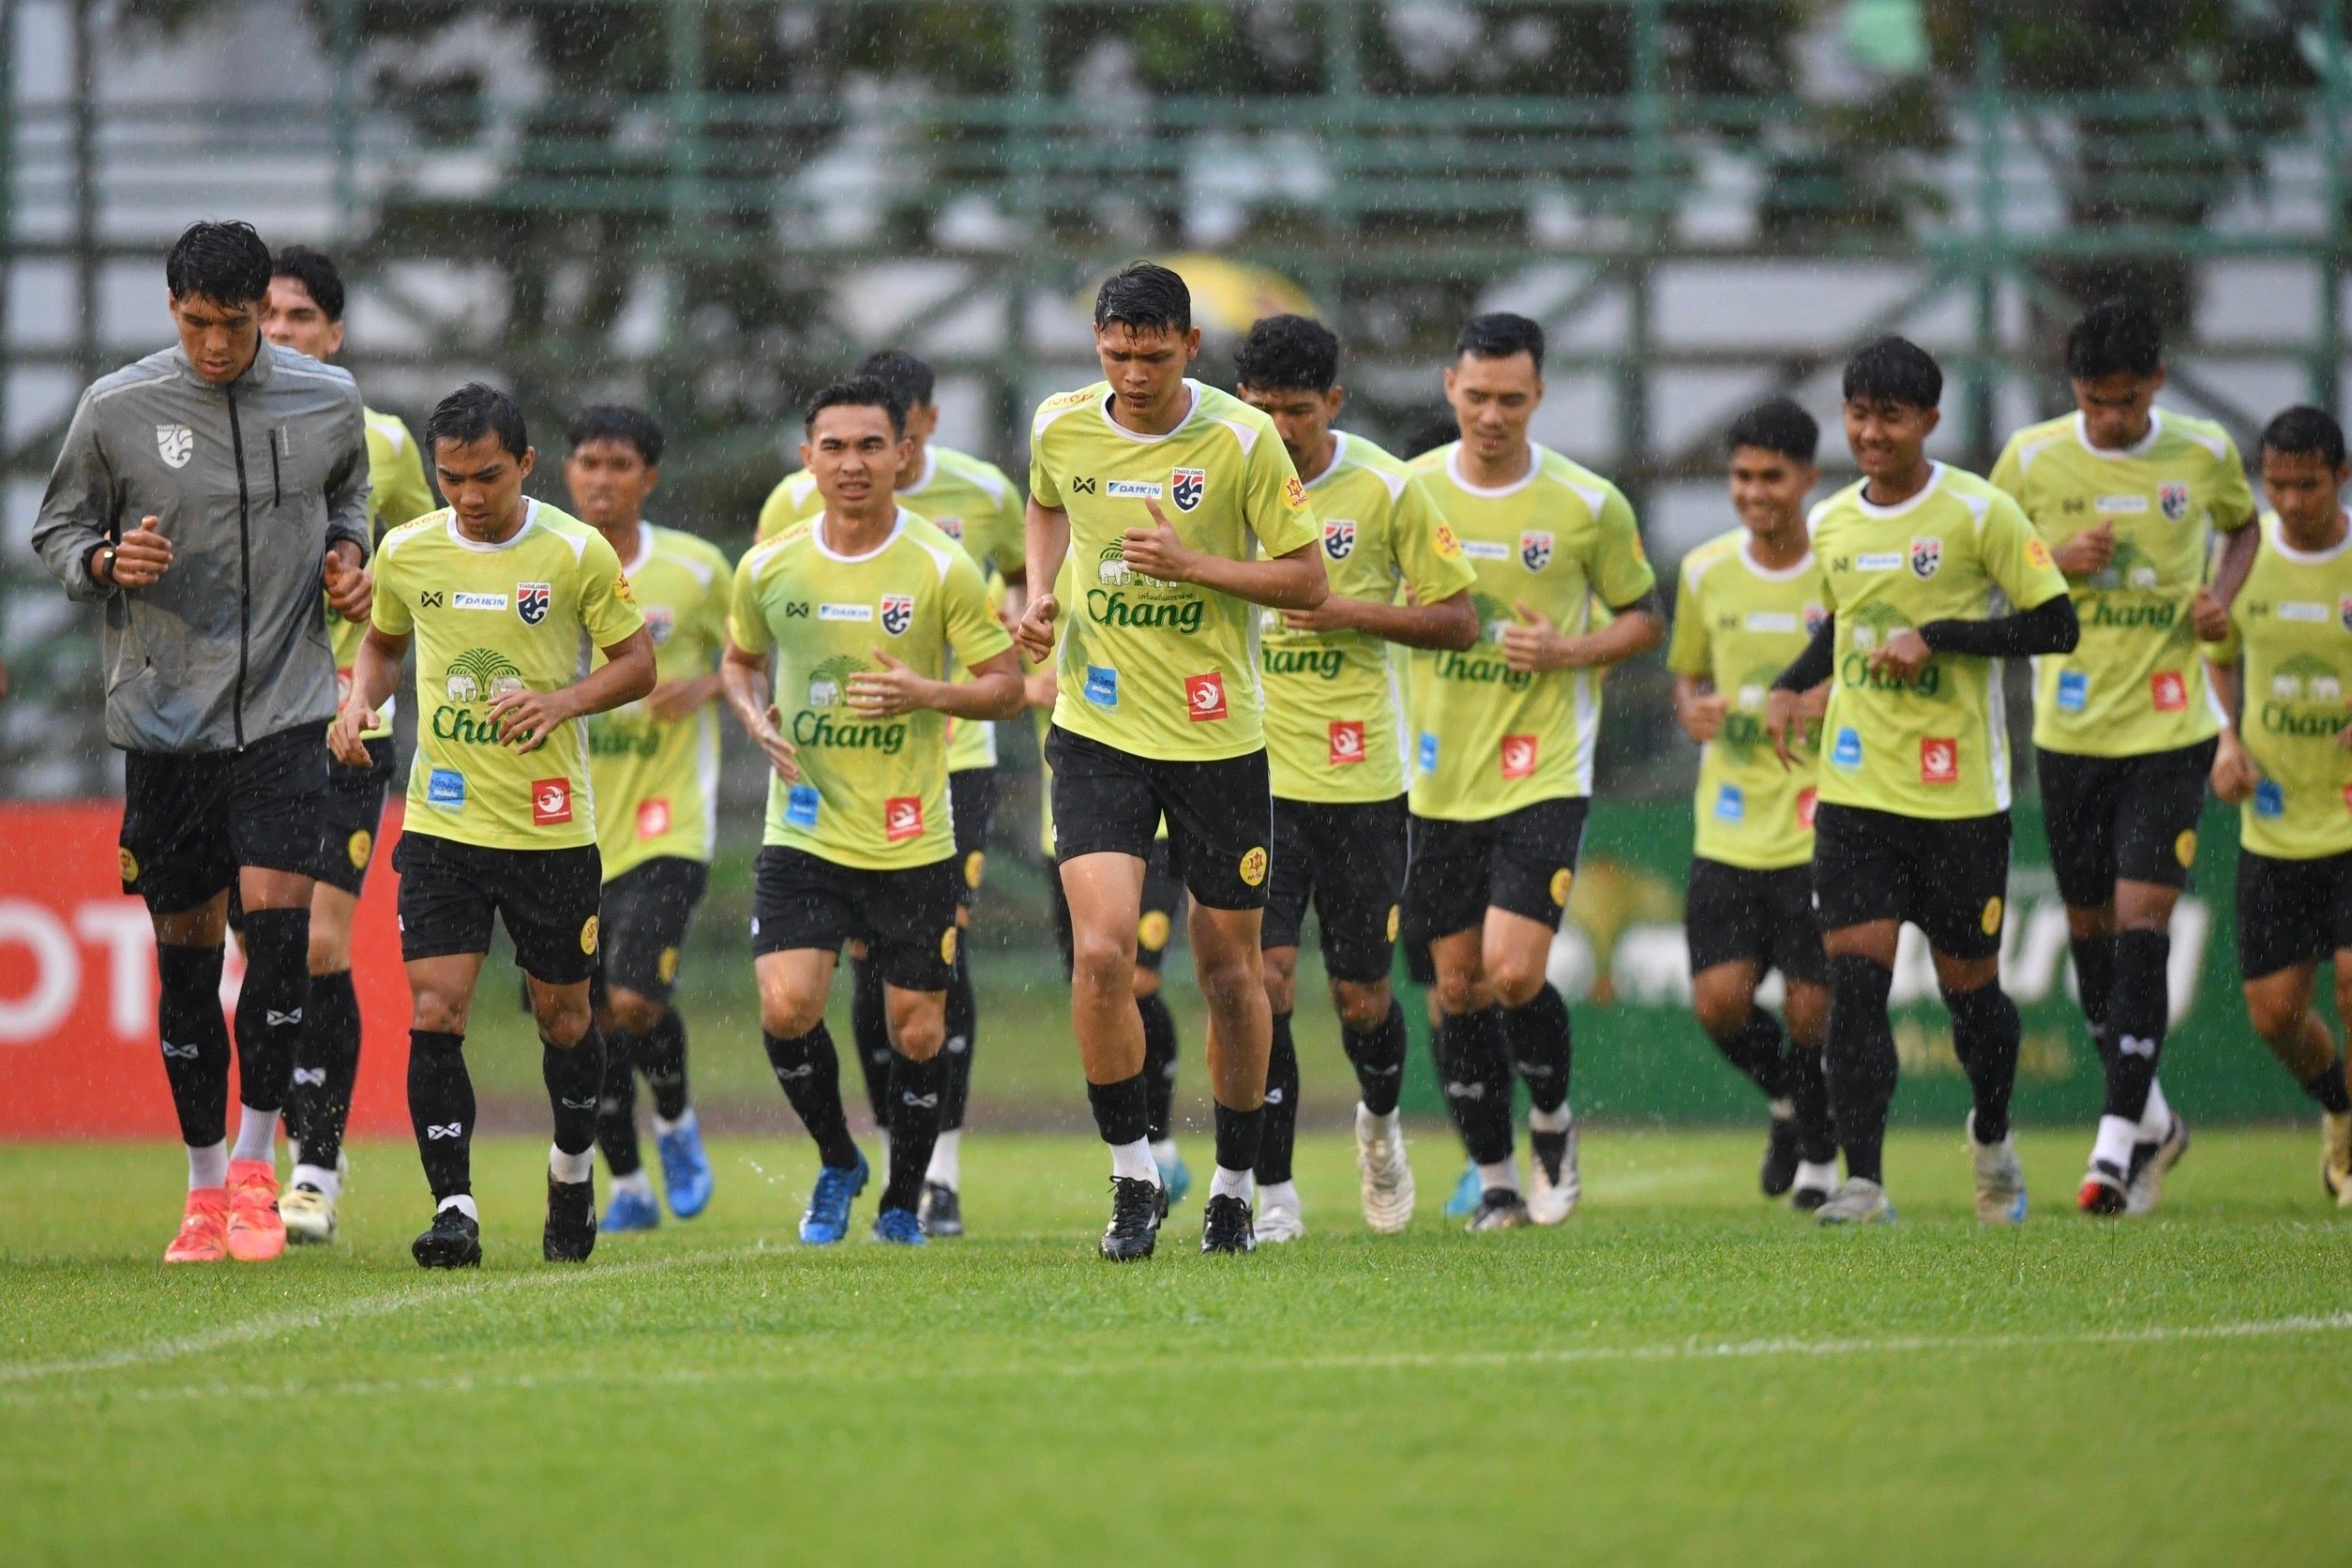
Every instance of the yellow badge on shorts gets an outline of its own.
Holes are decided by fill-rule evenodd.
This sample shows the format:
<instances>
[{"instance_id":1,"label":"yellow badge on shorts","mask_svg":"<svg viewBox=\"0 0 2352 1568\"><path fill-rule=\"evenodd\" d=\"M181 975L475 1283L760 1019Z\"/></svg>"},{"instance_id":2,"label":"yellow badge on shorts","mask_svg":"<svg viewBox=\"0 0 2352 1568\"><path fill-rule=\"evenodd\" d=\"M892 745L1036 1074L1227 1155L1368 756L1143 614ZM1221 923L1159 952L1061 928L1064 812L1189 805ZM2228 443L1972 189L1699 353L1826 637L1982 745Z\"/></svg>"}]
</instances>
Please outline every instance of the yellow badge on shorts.
<instances>
[{"instance_id":1,"label":"yellow badge on shorts","mask_svg":"<svg viewBox=\"0 0 2352 1568\"><path fill-rule=\"evenodd\" d=\"M118 847L118 859L119 880L126 884L136 883L140 870L139 861L128 847Z\"/></svg>"},{"instance_id":2,"label":"yellow badge on shorts","mask_svg":"<svg viewBox=\"0 0 2352 1568\"><path fill-rule=\"evenodd\" d=\"M940 945L941 959L943 963L954 964L957 944L957 927L951 926L943 931Z\"/></svg>"},{"instance_id":3,"label":"yellow badge on shorts","mask_svg":"<svg viewBox=\"0 0 2352 1568\"><path fill-rule=\"evenodd\" d=\"M984 879L986 855L984 851L974 850L966 856L963 868L963 876L968 889L975 891L981 887Z\"/></svg>"},{"instance_id":4,"label":"yellow badge on shorts","mask_svg":"<svg viewBox=\"0 0 2352 1568\"><path fill-rule=\"evenodd\" d=\"M1140 945L1146 949L1156 952L1165 948L1169 939L1171 930L1169 916L1162 911L1149 911L1142 915L1138 923L1138 935Z\"/></svg>"},{"instance_id":5,"label":"yellow badge on shorts","mask_svg":"<svg viewBox=\"0 0 2352 1568\"><path fill-rule=\"evenodd\" d=\"M580 934L580 945L583 955L594 955L597 949L599 930L599 916L593 914L585 920Z\"/></svg>"},{"instance_id":6,"label":"yellow badge on shorts","mask_svg":"<svg viewBox=\"0 0 2352 1568\"><path fill-rule=\"evenodd\" d=\"M1573 869L1562 867L1554 872L1549 884L1549 896L1553 904L1564 906L1568 898L1573 881Z\"/></svg>"},{"instance_id":7,"label":"yellow badge on shorts","mask_svg":"<svg viewBox=\"0 0 2352 1568\"><path fill-rule=\"evenodd\" d=\"M1400 927L1400 906L1392 903L1386 921L1386 939L1391 942L1395 941Z\"/></svg>"},{"instance_id":8,"label":"yellow badge on shorts","mask_svg":"<svg viewBox=\"0 0 2352 1568\"><path fill-rule=\"evenodd\" d=\"M1983 908L1980 922L1982 931L1988 936L1996 935L2000 930L2004 911L2004 902L2000 897L1997 896L1988 899Z\"/></svg>"},{"instance_id":9,"label":"yellow badge on shorts","mask_svg":"<svg viewBox=\"0 0 2352 1568\"><path fill-rule=\"evenodd\" d=\"M1261 846L1252 848L1242 856L1238 866L1239 874L1244 884L1253 888L1261 885L1267 874L1268 857L1266 850Z\"/></svg>"},{"instance_id":10,"label":"yellow badge on shorts","mask_svg":"<svg viewBox=\"0 0 2352 1568\"><path fill-rule=\"evenodd\" d=\"M354 869L364 868L368 864L371 853L373 841L371 832L366 829L358 829L352 834L347 842L347 853Z\"/></svg>"},{"instance_id":11,"label":"yellow badge on shorts","mask_svg":"<svg viewBox=\"0 0 2352 1568\"><path fill-rule=\"evenodd\" d=\"M2177 860L2180 867L2187 868L2193 866L2199 839L2195 830L2188 829L2181 832L2176 838L2174 849Z\"/></svg>"},{"instance_id":12,"label":"yellow badge on shorts","mask_svg":"<svg viewBox=\"0 0 2352 1568\"><path fill-rule=\"evenodd\" d=\"M665 986L673 982L679 966L680 951L675 945L662 949L657 960L657 976Z\"/></svg>"}]
</instances>

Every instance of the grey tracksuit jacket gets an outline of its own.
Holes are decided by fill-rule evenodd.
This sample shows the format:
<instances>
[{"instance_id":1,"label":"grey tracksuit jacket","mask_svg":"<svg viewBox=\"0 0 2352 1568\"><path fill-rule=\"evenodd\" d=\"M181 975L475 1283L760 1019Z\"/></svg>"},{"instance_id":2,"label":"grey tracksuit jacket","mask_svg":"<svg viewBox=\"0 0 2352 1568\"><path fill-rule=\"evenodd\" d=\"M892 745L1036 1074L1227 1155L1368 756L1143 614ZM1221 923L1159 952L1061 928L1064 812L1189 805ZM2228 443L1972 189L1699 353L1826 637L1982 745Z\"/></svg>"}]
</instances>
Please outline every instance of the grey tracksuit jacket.
<instances>
[{"instance_id":1,"label":"grey tracksuit jacket","mask_svg":"<svg viewBox=\"0 0 2352 1568\"><path fill-rule=\"evenodd\" d=\"M74 600L103 599L107 740L126 750L191 754L239 748L293 727L333 717L338 695L322 596L322 558L331 542L348 538L368 550L369 465L360 394L349 373L264 341L250 369L227 386L203 381L177 347L153 354L93 384L80 400L40 505L32 543ZM158 584L116 590L91 580L85 565L93 549L135 528L151 513L173 546L173 563Z\"/></svg>"}]
</instances>

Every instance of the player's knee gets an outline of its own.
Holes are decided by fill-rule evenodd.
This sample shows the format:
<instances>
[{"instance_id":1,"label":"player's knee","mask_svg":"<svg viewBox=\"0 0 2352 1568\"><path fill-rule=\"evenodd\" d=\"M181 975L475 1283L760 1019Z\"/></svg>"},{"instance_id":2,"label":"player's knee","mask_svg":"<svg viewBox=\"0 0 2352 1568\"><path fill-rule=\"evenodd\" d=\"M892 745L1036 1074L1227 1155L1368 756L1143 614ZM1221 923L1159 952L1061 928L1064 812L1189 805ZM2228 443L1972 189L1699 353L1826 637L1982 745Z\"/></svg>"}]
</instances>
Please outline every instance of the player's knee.
<instances>
[{"instance_id":1,"label":"player's knee","mask_svg":"<svg viewBox=\"0 0 2352 1568\"><path fill-rule=\"evenodd\" d=\"M1745 1028L1752 1006L1752 1000L1726 988L1702 988L1694 994L1694 1014L1702 1031L1713 1041L1731 1039Z\"/></svg>"},{"instance_id":2,"label":"player's knee","mask_svg":"<svg viewBox=\"0 0 2352 1568\"><path fill-rule=\"evenodd\" d=\"M892 1048L913 1061L927 1061L939 1053L944 1043L944 1026L943 1008L928 1007L895 1012L890 1020Z\"/></svg>"},{"instance_id":3,"label":"player's knee","mask_svg":"<svg viewBox=\"0 0 2352 1568\"><path fill-rule=\"evenodd\" d=\"M2306 1007L2291 1004L2291 999L2260 994L2249 990L2246 998L2250 1023L2258 1035L2272 1044L2292 1041L2301 1031Z\"/></svg>"},{"instance_id":4,"label":"player's knee","mask_svg":"<svg viewBox=\"0 0 2352 1568\"><path fill-rule=\"evenodd\" d=\"M1487 977L1497 1002L1506 1008L1519 1007L1531 1001L1547 981L1542 962L1514 955L1490 964L1487 969Z\"/></svg>"},{"instance_id":5,"label":"player's knee","mask_svg":"<svg viewBox=\"0 0 2352 1568\"><path fill-rule=\"evenodd\" d=\"M1106 994L1131 988L1142 990L1136 983L1134 959L1120 942L1103 936L1082 935L1074 941L1073 983L1078 989L1095 994Z\"/></svg>"},{"instance_id":6,"label":"player's knee","mask_svg":"<svg viewBox=\"0 0 2352 1568\"><path fill-rule=\"evenodd\" d=\"M1493 991L1476 971L1465 970L1441 970L1432 992L1443 1013L1455 1016L1481 1010L1493 1002Z\"/></svg>"},{"instance_id":7,"label":"player's knee","mask_svg":"<svg viewBox=\"0 0 2352 1568\"><path fill-rule=\"evenodd\" d=\"M469 998L433 990L417 991L413 998L413 1029L423 1033L462 1034L466 1032L469 1019Z\"/></svg>"},{"instance_id":8,"label":"player's knee","mask_svg":"<svg viewBox=\"0 0 2352 1568\"><path fill-rule=\"evenodd\" d=\"M765 1033L783 1039L795 1039L811 1032L822 1022L826 997L822 991L803 992L788 988L762 988L760 1007L762 1028Z\"/></svg>"},{"instance_id":9,"label":"player's knee","mask_svg":"<svg viewBox=\"0 0 2352 1568\"><path fill-rule=\"evenodd\" d=\"M1296 986L1294 970L1267 961L1262 968L1263 987L1272 1011L1278 1014L1294 1011Z\"/></svg>"},{"instance_id":10,"label":"player's knee","mask_svg":"<svg viewBox=\"0 0 2352 1568\"><path fill-rule=\"evenodd\" d=\"M1252 992L1263 990L1262 971L1253 953L1211 954L1196 949L1196 972L1204 1001L1212 1009L1223 1011L1245 1005Z\"/></svg>"},{"instance_id":11,"label":"player's knee","mask_svg":"<svg viewBox=\"0 0 2352 1568\"><path fill-rule=\"evenodd\" d=\"M623 988L608 988L606 999L611 1026L635 1033L648 1033L658 1025L667 1009L661 1003L646 995Z\"/></svg>"},{"instance_id":12,"label":"player's knee","mask_svg":"<svg viewBox=\"0 0 2352 1568\"><path fill-rule=\"evenodd\" d=\"M1386 981L1364 982L1339 980L1332 982L1332 993L1334 1009L1343 1026L1357 1033L1364 1033L1377 1028L1385 1021L1392 1003Z\"/></svg>"},{"instance_id":13,"label":"player's knee","mask_svg":"<svg viewBox=\"0 0 2352 1568\"><path fill-rule=\"evenodd\" d=\"M330 926L324 926L314 918L309 939L307 960L309 972L314 976L337 973L352 967L348 931Z\"/></svg>"},{"instance_id":14,"label":"player's knee","mask_svg":"<svg viewBox=\"0 0 2352 1568\"><path fill-rule=\"evenodd\" d=\"M535 1018L541 1037L550 1043L565 1049L578 1043L586 1033L593 1019L586 994L551 994L535 989L532 1002Z\"/></svg>"}]
</instances>

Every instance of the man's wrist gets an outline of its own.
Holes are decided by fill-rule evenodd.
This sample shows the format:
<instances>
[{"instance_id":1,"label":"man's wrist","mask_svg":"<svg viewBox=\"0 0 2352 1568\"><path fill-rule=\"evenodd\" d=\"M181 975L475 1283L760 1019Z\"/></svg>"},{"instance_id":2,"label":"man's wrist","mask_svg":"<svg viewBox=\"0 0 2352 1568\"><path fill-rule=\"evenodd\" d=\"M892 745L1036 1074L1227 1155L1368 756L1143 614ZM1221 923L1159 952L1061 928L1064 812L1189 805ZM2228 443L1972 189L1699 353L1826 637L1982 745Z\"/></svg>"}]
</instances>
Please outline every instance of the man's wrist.
<instances>
[{"instance_id":1,"label":"man's wrist","mask_svg":"<svg viewBox=\"0 0 2352 1568\"><path fill-rule=\"evenodd\" d=\"M103 542L92 549L85 558L85 571L91 580L104 587L113 588L118 586L113 571L117 551L116 546L110 542Z\"/></svg>"}]
</instances>

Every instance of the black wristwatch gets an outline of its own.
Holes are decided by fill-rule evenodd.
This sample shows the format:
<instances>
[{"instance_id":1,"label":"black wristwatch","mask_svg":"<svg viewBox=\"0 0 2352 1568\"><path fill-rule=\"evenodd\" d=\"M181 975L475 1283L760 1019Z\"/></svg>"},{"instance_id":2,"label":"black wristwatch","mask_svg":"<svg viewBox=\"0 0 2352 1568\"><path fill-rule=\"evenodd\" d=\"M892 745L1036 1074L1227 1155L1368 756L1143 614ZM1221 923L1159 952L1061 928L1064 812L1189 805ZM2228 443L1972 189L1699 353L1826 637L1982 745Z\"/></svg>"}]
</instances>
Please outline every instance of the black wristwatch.
<instances>
[{"instance_id":1,"label":"black wristwatch","mask_svg":"<svg viewBox=\"0 0 2352 1568\"><path fill-rule=\"evenodd\" d=\"M106 543L98 548L90 556L89 572L94 581L112 588L119 588L113 572L118 547L112 543Z\"/></svg>"}]
</instances>

